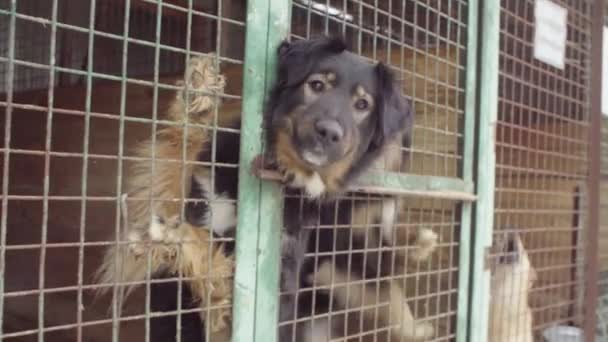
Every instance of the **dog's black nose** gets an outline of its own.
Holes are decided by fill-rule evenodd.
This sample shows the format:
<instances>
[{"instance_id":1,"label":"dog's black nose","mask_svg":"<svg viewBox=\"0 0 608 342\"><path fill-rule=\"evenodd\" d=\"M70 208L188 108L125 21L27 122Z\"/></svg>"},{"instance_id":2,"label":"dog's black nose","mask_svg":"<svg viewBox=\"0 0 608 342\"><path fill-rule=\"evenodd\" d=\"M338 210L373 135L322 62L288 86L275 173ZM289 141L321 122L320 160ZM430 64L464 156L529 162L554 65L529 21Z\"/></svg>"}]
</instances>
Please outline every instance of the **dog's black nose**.
<instances>
[{"instance_id":1,"label":"dog's black nose","mask_svg":"<svg viewBox=\"0 0 608 342\"><path fill-rule=\"evenodd\" d=\"M315 122L315 129L319 140L328 145L336 144L343 138L344 132L340 124L335 120L326 119L322 119Z\"/></svg>"}]
</instances>

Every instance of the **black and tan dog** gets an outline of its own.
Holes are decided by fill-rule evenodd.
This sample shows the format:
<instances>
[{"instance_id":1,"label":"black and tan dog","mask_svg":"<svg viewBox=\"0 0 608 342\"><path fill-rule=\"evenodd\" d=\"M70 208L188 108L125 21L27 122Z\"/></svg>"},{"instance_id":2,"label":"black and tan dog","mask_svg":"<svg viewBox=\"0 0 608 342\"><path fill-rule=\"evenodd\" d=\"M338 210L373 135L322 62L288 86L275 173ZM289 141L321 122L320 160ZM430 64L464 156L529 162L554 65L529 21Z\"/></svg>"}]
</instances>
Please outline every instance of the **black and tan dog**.
<instances>
[{"instance_id":1,"label":"black and tan dog","mask_svg":"<svg viewBox=\"0 0 608 342\"><path fill-rule=\"evenodd\" d=\"M346 47L340 39L326 39L289 44L285 43L279 48L279 61L278 80L271 95L266 119L268 143L280 170L284 172L288 183L294 187L304 188L311 197L342 192L347 184L362 171L367 169L382 154L387 143L402 138L412 126L412 117L410 107L397 86L389 69L382 64L372 65L353 53L345 51Z\"/></svg>"},{"instance_id":2,"label":"black and tan dog","mask_svg":"<svg viewBox=\"0 0 608 342\"><path fill-rule=\"evenodd\" d=\"M284 228L276 230L283 235L281 281L280 336L281 341L304 340L311 335L306 326L286 322L328 310L330 299L327 293L307 292L317 278L315 272L323 262L332 261L335 268L362 278L385 276L391 273L382 261L387 256L377 248L367 251L370 240L350 229L321 229L329 226L370 223L380 228L369 232L379 244L393 244L391 228L399 202L392 198L377 199L367 215L357 215L357 205L344 197L347 187L360 174L378 163L384 169L399 170L402 162L401 146L408 143L413 120L410 108L388 68L380 63L373 65L347 50L342 39L322 38L281 44L279 49L277 79L267 102L265 121L268 160L281 172L288 189L302 189L307 196L305 200L287 193L284 208ZM189 128L185 140L183 126L173 126L157 134L155 146L145 142L139 154L149 158L153 149L159 164L151 174L149 160L137 165L127 180L131 185L128 197L141 200L126 205L128 215L126 233L127 247L110 249L100 273L102 282L144 282L149 263L152 276L159 277L181 274L189 280L186 290L203 309L200 316L211 332L211 341L228 340L233 257L230 246L212 241L211 236L225 236L233 233L236 219L235 199L238 181L236 168L216 171L212 182L208 168L194 163L214 160L221 165L237 164L239 151L239 136L228 132L218 132L214 155L210 154L207 129L198 126ZM208 124L216 102L210 94L221 92L225 82L208 59L193 59L186 73L186 86L201 91L185 96L179 92L167 115L178 121ZM152 307L174 310L176 306L175 289L167 297L162 286L153 286ZM220 110L219 119L237 128L240 117ZM151 334L153 340L166 341L174 338L175 328L165 336L159 331ZM332 257L307 258L311 252L331 253L353 251ZM423 244L433 249L436 236L431 233ZM187 193L196 201L185 204L183 199ZM384 324L397 324L389 316ZM173 304L162 303L164 298L170 298ZM346 265L359 264L358 271ZM199 332L194 340L204 339ZM180 163L184 155L187 163Z\"/></svg>"}]
</instances>

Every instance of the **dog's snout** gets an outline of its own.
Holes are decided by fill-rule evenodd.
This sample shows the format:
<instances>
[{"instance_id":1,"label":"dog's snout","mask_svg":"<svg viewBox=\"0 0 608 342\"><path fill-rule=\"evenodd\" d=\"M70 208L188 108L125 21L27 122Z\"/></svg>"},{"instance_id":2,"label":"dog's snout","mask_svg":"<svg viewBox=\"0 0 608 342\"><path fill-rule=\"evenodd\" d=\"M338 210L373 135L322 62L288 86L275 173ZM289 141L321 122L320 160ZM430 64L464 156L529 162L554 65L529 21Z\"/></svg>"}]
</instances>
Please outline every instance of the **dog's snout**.
<instances>
[{"instance_id":1,"label":"dog's snout","mask_svg":"<svg viewBox=\"0 0 608 342\"><path fill-rule=\"evenodd\" d=\"M336 120L326 119L321 119L315 122L315 127L316 133L319 140L328 145L338 144L342 139L344 135L344 131L340 124Z\"/></svg>"}]
</instances>

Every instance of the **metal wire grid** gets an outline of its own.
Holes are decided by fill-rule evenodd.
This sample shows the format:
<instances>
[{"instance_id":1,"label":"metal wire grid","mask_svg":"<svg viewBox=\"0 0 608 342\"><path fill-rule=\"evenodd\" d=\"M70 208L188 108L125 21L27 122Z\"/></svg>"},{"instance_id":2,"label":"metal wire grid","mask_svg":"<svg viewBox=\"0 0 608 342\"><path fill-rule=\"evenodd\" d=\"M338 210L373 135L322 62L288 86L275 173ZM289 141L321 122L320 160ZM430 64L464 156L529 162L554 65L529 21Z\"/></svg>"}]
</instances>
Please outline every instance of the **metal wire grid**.
<instances>
[{"instance_id":1,"label":"metal wire grid","mask_svg":"<svg viewBox=\"0 0 608 342\"><path fill-rule=\"evenodd\" d=\"M394 69L404 85L403 92L411 100L415 110L415 125L411 148L400 147L408 162L399 171L427 176L459 177L461 173L464 105L464 58L467 6L466 1L355 1L351 0L313 1L293 1L291 31L292 39L303 39L323 35L343 35L353 51L371 60L382 60ZM353 292L358 285L364 285L373 297L369 305L347 307L331 302L328 313L319 313L279 323L280 328L292 328L292 341L301 327L329 334L327 323L334 324L332 340L399 340L399 323L389 323L381 319L381 312L389 310L389 300L381 298L388 282L396 281L402 289L408 305L417 321L432 325L435 331L434 341L455 340L458 284L458 240L460 224L459 205L453 201L409 197L400 199L405 203L399 210L393 226L394 234L403 238L396 246L368 245L362 248L355 247L352 240L346 249L317 250L306 255L306 259L314 261L314 273L319 272L321 258L348 259L348 267L342 271L351 277L348 283L339 285L315 285L298 291L297 298L327 292L332 298L340 291ZM358 194L341 198L358 207L358 213L365 212L367 224L342 225L336 221L332 224L306 226L310 230L331 230L336 234L338 230L350 229L355 239L364 238L367 245L379 226L372 217L372 207L382 206L382 199L369 195ZM411 264L408 259L413 250L416 233L419 227L429 228L439 235L438 249L429 261ZM355 278L364 268L351 260L372 258L377 252L391 253L391 273L384 277L374 277L363 280ZM335 218L341 215L336 207ZM379 170L387 170L382 164Z\"/></svg>"},{"instance_id":2,"label":"metal wire grid","mask_svg":"<svg viewBox=\"0 0 608 342\"><path fill-rule=\"evenodd\" d=\"M149 341L150 324L155 317L174 316L179 324L183 315L198 312L198 308L186 310L178 300L175 312L150 313L150 280L141 286L132 300L138 305L120 315L116 297L93 301L93 292L100 287L109 286L116 290L120 284L95 284L91 278L107 245L126 243L120 240L120 196L123 192L124 172L129 163L139 159L131 154L131 146L136 141L149 138L161 127L176 124L161 116L165 106L178 88L173 82L182 78L184 61L189 57L209 52L194 39L206 39L219 52L226 45L242 46L243 36L221 34L226 28L243 27L242 13L229 13L221 0L208 10L197 1L182 2L138 0L115 2L116 13L103 12L105 0L78 2L86 5L84 25L77 25L60 16L61 0L48 0L49 15L26 12L26 1L2 1L0 9L0 22L8 28L0 34L0 41L6 42L0 61L5 87L0 96L2 135L2 238L1 243L3 282L0 294L0 314L4 322L1 333L3 340L113 341L144 338ZM58 38L60 31L85 37L85 66L59 63L66 50L60 49ZM240 77L242 60L221 55L215 60L235 76L223 97L226 105L238 109L240 101ZM96 61L105 57L97 46L101 40L121 45L118 74L96 69ZM146 46L155 58L141 61L148 64L148 75L131 75L131 54L133 46ZM45 75L45 90L23 93L17 84L21 75ZM43 35L45 44L39 44L40 60L31 60L18 51L19 44L36 39ZM168 17L184 18L185 39L164 41L165 30L173 30ZM132 33L131 15L147 11L147 18L154 18L154 25L138 27L152 31ZM219 127L216 109L213 128L189 125L185 129L211 129L213 148L219 131L238 135L239 130ZM63 75L83 79L82 86L53 87ZM114 18L123 28L114 34L97 27L97 20L111 22ZM207 163L212 177L223 168L236 168L236 164L217 165L213 152L211 161ZM182 68L168 68L174 75L161 77L162 66L180 59ZM179 299L184 278L180 276L161 281L177 283ZM28 26L37 27L36 31L21 29ZM152 164L162 161L151 155ZM211 34L201 37L210 26Z\"/></svg>"},{"instance_id":3,"label":"metal wire grid","mask_svg":"<svg viewBox=\"0 0 608 342\"><path fill-rule=\"evenodd\" d=\"M528 283L517 273L509 298L501 299L524 306L517 309L522 316L527 304L531 307L534 337L538 338L544 329L554 325L566 325L582 321L582 313L578 310L577 295L583 288L583 278L576 278L576 270L581 264L584 242L576 244L581 228L579 219L583 212L580 207L580 187L585 183L588 164L589 96L591 12L591 4L585 1L555 1L568 9L568 32L565 70L560 70L533 59L534 11L534 0L501 1L500 80L500 96L496 139L497 151L495 222L495 243L507 232L516 233L522 240L537 278L527 300L519 297L526 295ZM527 333L522 321L515 320L506 328L513 341ZM507 315L513 310L512 305L505 305L499 315ZM495 257L504 257L499 252Z\"/></svg>"},{"instance_id":4,"label":"metal wire grid","mask_svg":"<svg viewBox=\"0 0 608 342\"><path fill-rule=\"evenodd\" d=\"M451 341L455 339L458 283L458 238L460 222L453 202L442 200L422 200L415 198L401 198L407 203L400 211L393 225L393 235L397 242L394 246L388 246L377 240L377 233L380 227L372 217L372 206L383 206L381 198L364 195L354 195L342 198L359 207L359 215L363 210L366 223L346 225L336 222L327 225L317 224L302 227L311 231L331 230L335 235L340 230L348 229L351 233L346 249L336 246L343 245L344 241L335 242L331 250L322 250L318 243L314 252L305 254L305 261L314 264L314 274L318 275L321 269L330 265L337 265L335 271L348 276L347 281L318 277L316 285L297 290L297 298L327 294L330 298L359 291L361 286L365 288L361 298L364 304L345 304L333 299L325 309L313 299L311 311L317 313L299 317L279 323L280 328L291 327L293 342L302 331L321 331L331 337L331 341L370 340L388 341L401 339L399 329L414 329L403 327L412 321L386 322L385 314L395 309L391 301L399 301L394 295L386 292L389 283L397 284L405 299L405 303L411 311L419 329L424 323L433 326L434 333L433 341ZM411 255L416 254L415 238L421 227L434 231L438 236L437 250L431 255L428 261L412 261ZM376 262L386 268L389 262L390 274L382 276L372 276L364 279L359 276L369 264ZM339 213L337 207L334 212L337 219ZM381 252L390 256L378 257ZM341 268L346 259L347 268ZM316 312L317 308L328 311ZM360 245L362 239L365 246Z\"/></svg>"},{"instance_id":5,"label":"metal wire grid","mask_svg":"<svg viewBox=\"0 0 608 342\"><path fill-rule=\"evenodd\" d=\"M48 29L35 20L17 20L15 47L16 55L18 59L35 63L47 64L49 51L45 47L49 45ZM87 38L85 33L73 30L66 30L59 28L56 39L56 59L59 66L75 69L84 70L87 62ZM120 42L114 39L105 39L99 37L93 54L105 57L95 60L94 70L101 73L119 76L122 55ZM116 1L101 0L97 7L96 30L121 35L124 6ZM48 73L41 69L16 68L13 87L14 91L38 90L48 87ZM145 9L133 8L130 17L130 28L131 38L153 41L154 27L156 23L155 16ZM132 44L130 54L129 76L143 76L153 74L151 67L154 63L154 48L142 45ZM87 17L80 14L87 12L89 6L87 2L68 3L64 1L58 4L58 21L84 29L87 25ZM180 17L164 18L162 43L178 47L186 35L186 15ZM38 1L26 0L19 2L18 12L35 18L50 19L51 1ZM183 69L183 60L176 54L164 58L172 59L170 63L163 63L160 67L159 74L174 74ZM55 79L55 85L66 86L85 82L84 78L77 75L62 74ZM3 56L7 56L8 42L5 34L0 41L0 48ZM6 64L1 64L0 77L6 78ZM9 20L1 23L4 32L8 32ZM7 92L4 82L0 87L0 92Z\"/></svg>"},{"instance_id":6,"label":"metal wire grid","mask_svg":"<svg viewBox=\"0 0 608 342\"><path fill-rule=\"evenodd\" d=\"M453 1L446 3L438 1L294 1L292 16L292 35L296 38L312 37L324 34L341 34L345 36L352 49L359 54L372 60L382 60L394 68L404 85L404 92L411 100L416 113L412 147L404 152L410 152L410 162L403 172L425 175L457 177L462 154L458 147L462 145L463 103L464 86L463 81L466 23L467 5L465 1Z\"/></svg>"},{"instance_id":7,"label":"metal wire grid","mask_svg":"<svg viewBox=\"0 0 608 342\"><path fill-rule=\"evenodd\" d=\"M48 49L36 49L36 46L49 46L48 37L40 33L44 30L40 27L27 22L19 21L16 24L20 26L20 30L16 34L15 48L15 56L24 56L29 54L30 59L37 61L48 60ZM21 71L17 70L14 75L15 83L13 87L17 90L43 87L48 84L48 73L38 70ZM46 2L27 8L27 14L49 18L51 9L50 3ZM8 35L4 34L0 39L0 56L8 56ZM9 32L9 20L4 20L0 22L0 29L4 32ZM0 75L4 79L8 70L7 66L3 63L0 67ZM0 92L5 93L7 86L3 81L0 87ZM5 0L5 4L1 4L0 8L4 9L8 9L8 2ZM30 39L19 39L26 37Z\"/></svg>"}]
</instances>

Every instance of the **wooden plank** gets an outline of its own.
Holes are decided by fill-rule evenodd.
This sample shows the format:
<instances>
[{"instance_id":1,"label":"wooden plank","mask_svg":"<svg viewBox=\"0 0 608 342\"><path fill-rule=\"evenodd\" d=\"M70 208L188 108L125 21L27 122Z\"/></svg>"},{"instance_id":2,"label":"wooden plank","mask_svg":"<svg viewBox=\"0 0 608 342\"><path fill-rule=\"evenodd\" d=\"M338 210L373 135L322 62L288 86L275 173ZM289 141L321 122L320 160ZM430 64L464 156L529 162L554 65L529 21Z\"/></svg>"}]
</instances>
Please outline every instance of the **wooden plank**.
<instances>
[{"instance_id":1,"label":"wooden plank","mask_svg":"<svg viewBox=\"0 0 608 342\"><path fill-rule=\"evenodd\" d=\"M600 272L604 272L608 271L608 181L605 180L600 183L600 220L599 243L599 252L600 263L599 261Z\"/></svg>"}]
</instances>

